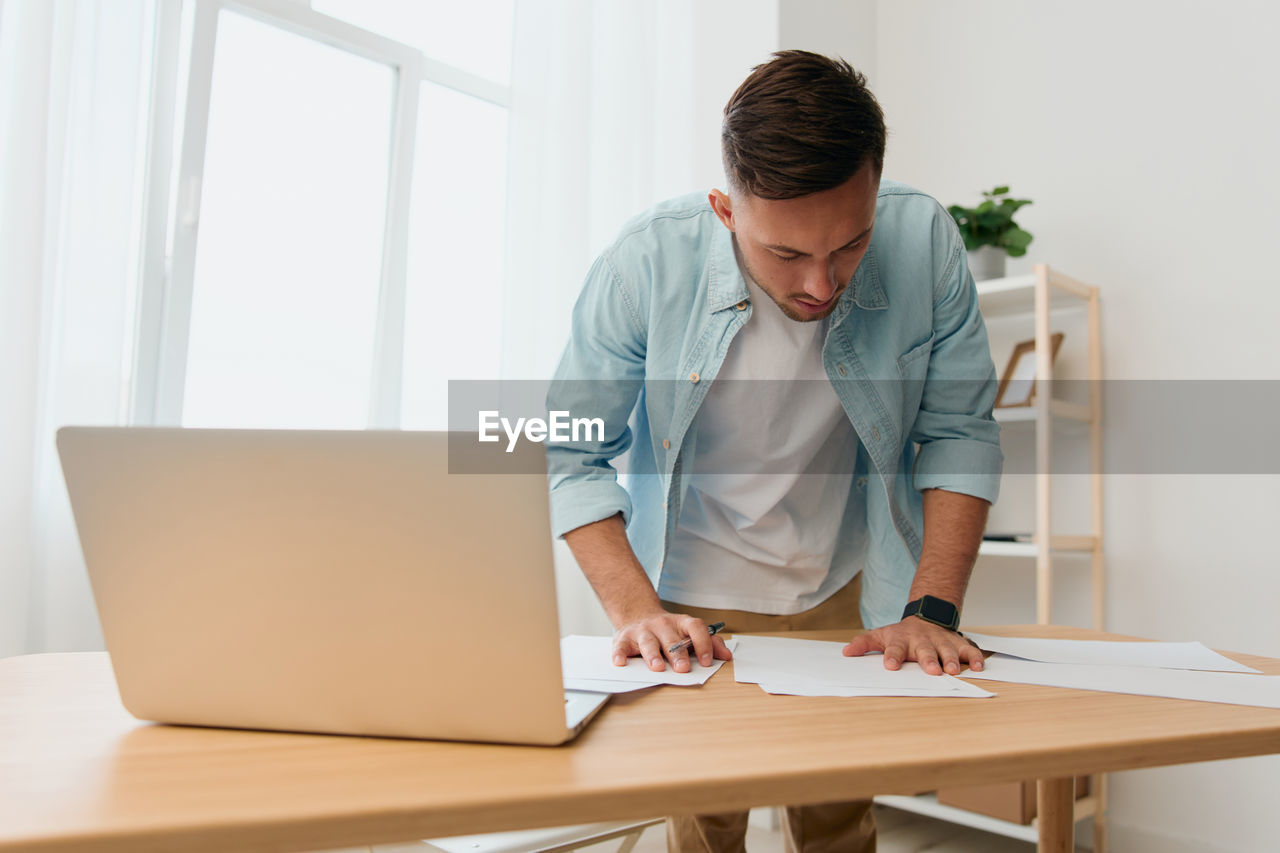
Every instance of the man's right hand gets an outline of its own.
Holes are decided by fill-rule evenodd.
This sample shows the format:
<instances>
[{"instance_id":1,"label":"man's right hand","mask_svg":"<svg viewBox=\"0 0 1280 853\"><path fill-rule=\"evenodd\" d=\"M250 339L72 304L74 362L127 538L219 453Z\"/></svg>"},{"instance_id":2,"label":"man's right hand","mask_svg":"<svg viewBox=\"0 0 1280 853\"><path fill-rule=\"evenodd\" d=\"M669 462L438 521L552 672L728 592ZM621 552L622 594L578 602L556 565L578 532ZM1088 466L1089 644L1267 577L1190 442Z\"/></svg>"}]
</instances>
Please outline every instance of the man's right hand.
<instances>
[{"instance_id":1,"label":"man's right hand","mask_svg":"<svg viewBox=\"0 0 1280 853\"><path fill-rule=\"evenodd\" d=\"M703 620L689 616L660 611L649 616L629 622L615 632L612 652L614 666L625 666L628 657L640 656L654 672L665 671L667 659L676 673L687 673L691 670L690 651L686 648L670 654L669 648L687 638L693 639L692 652L702 666L710 666L713 659L730 660L732 655L721 636L709 634L708 626Z\"/></svg>"},{"instance_id":2,"label":"man's right hand","mask_svg":"<svg viewBox=\"0 0 1280 853\"><path fill-rule=\"evenodd\" d=\"M688 638L693 640L693 652L703 666L710 666L713 659L730 660L731 654L720 635L710 636L706 623L694 617L670 613L663 609L655 589L629 544L621 513L584 525L566 533L564 538L601 602L611 623L616 627L612 653L614 665L625 666L628 657L640 656L653 672L664 671L669 660L675 672L690 672L689 650L667 653L669 647Z\"/></svg>"}]
</instances>

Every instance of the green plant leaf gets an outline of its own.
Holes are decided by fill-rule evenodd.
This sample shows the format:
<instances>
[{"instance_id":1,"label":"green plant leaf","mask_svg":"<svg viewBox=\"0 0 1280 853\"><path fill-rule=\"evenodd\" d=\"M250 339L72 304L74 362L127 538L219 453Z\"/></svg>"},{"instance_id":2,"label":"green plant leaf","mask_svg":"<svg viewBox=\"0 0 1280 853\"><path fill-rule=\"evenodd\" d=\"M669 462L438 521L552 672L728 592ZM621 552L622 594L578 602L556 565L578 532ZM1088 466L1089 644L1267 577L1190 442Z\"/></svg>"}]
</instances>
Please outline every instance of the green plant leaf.
<instances>
[{"instance_id":1,"label":"green plant leaf","mask_svg":"<svg viewBox=\"0 0 1280 853\"><path fill-rule=\"evenodd\" d=\"M978 224L981 229L1002 232L1011 225L1011 220L1009 214L1000 210L993 210L979 214L977 218Z\"/></svg>"},{"instance_id":2,"label":"green plant leaf","mask_svg":"<svg viewBox=\"0 0 1280 853\"><path fill-rule=\"evenodd\" d=\"M1026 248L1033 239L1033 235L1016 226L1011 228L1002 235L1000 243L1006 250L1011 257L1020 257L1026 253Z\"/></svg>"},{"instance_id":3,"label":"green plant leaf","mask_svg":"<svg viewBox=\"0 0 1280 853\"><path fill-rule=\"evenodd\" d=\"M1026 231L1020 228L1015 226L1005 233L1008 244L1023 247L1029 244L1033 239L1033 235Z\"/></svg>"},{"instance_id":4,"label":"green plant leaf","mask_svg":"<svg viewBox=\"0 0 1280 853\"><path fill-rule=\"evenodd\" d=\"M959 205L953 205L948 208L948 211L954 220L960 233L964 239L968 240L972 239L973 226L972 223L972 211Z\"/></svg>"},{"instance_id":5,"label":"green plant leaf","mask_svg":"<svg viewBox=\"0 0 1280 853\"><path fill-rule=\"evenodd\" d=\"M1018 227L1013 221L1013 214L1022 207L1033 202L1028 199L1007 198L1010 189L1009 185L999 185L990 190L982 191L983 200L974 209L957 204L950 205L947 210L955 221L968 250L972 251L983 246L997 246L1013 257L1025 254L1026 246L1031 240L1031 235Z\"/></svg>"}]
</instances>

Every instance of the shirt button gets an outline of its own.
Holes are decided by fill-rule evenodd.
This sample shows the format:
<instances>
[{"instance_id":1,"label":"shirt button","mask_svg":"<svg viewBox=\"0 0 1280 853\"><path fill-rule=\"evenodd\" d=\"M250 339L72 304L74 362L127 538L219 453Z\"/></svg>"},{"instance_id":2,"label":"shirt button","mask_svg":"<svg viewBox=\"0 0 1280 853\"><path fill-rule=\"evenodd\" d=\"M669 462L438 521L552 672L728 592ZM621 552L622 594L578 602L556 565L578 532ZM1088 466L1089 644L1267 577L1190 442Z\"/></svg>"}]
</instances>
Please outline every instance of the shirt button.
<instances>
[{"instance_id":1,"label":"shirt button","mask_svg":"<svg viewBox=\"0 0 1280 853\"><path fill-rule=\"evenodd\" d=\"M670 443L669 439L664 439L662 443L665 450L670 448Z\"/></svg>"},{"instance_id":2,"label":"shirt button","mask_svg":"<svg viewBox=\"0 0 1280 853\"><path fill-rule=\"evenodd\" d=\"M842 377L847 375L846 367L842 364L837 364L837 371Z\"/></svg>"},{"instance_id":3,"label":"shirt button","mask_svg":"<svg viewBox=\"0 0 1280 853\"><path fill-rule=\"evenodd\" d=\"M696 384L700 379L698 372L694 372L689 375L689 381Z\"/></svg>"},{"instance_id":4,"label":"shirt button","mask_svg":"<svg viewBox=\"0 0 1280 853\"><path fill-rule=\"evenodd\" d=\"M857 477L856 484L858 488L865 488L867 481L867 477Z\"/></svg>"},{"instance_id":5,"label":"shirt button","mask_svg":"<svg viewBox=\"0 0 1280 853\"><path fill-rule=\"evenodd\" d=\"M662 506L664 510L667 509L667 501L664 500L662 503Z\"/></svg>"},{"instance_id":6,"label":"shirt button","mask_svg":"<svg viewBox=\"0 0 1280 853\"><path fill-rule=\"evenodd\" d=\"M743 301L735 305L735 309L739 311L743 311L747 306L747 301Z\"/></svg>"},{"instance_id":7,"label":"shirt button","mask_svg":"<svg viewBox=\"0 0 1280 853\"><path fill-rule=\"evenodd\" d=\"M880 440L880 434L878 428L873 427L872 432L872 436L874 440Z\"/></svg>"}]
</instances>

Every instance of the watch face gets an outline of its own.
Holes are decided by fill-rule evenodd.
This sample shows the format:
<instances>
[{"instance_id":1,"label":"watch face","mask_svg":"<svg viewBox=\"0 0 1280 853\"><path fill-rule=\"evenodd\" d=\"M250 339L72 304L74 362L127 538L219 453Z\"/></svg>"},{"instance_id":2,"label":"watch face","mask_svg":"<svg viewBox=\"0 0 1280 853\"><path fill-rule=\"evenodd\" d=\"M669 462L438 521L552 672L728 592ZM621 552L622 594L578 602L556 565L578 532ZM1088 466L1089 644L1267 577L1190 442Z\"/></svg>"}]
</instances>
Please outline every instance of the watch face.
<instances>
[{"instance_id":1,"label":"watch face","mask_svg":"<svg viewBox=\"0 0 1280 853\"><path fill-rule=\"evenodd\" d=\"M925 595L921 601L920 610L921 616L931 621L946 625L953 625L956 619L957 613L955 606L947 601L931 596Z\"/></svg>"}]
</instances>

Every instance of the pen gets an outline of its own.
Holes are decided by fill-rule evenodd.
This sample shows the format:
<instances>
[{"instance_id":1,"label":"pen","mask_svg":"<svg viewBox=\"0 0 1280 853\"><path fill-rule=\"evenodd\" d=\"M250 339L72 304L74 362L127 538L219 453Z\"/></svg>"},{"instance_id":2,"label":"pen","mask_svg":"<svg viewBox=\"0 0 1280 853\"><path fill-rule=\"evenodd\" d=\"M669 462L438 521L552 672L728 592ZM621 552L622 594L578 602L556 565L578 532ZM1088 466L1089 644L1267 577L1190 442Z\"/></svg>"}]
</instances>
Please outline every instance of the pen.
<instances>
[{"instance_id":1,"label":"pen","mask_svg":"<svg viewBox=\"0 0 1280 853\"><path fill-rule=\"evenodd\" d=\"M667 650L668 654L673 654L679 651L686 650L692 646L693 642L692 638L688 638L670 646ZM725 622L717 622L708 626L709 634L714 635L723 630L725 626Z\"/></svg>"}]
</instances>

